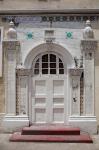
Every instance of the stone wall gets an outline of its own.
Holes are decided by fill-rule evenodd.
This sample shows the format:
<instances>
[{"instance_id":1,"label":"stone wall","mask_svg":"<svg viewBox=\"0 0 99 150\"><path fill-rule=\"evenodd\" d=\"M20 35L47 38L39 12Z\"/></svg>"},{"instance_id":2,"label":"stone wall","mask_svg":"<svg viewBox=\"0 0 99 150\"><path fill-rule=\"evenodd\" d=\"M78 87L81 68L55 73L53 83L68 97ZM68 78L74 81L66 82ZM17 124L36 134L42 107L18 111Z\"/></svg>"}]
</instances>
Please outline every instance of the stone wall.
<instances>
[{"instance_id":1,"label":"stone wall","mask_svg":"<svg viewBox=\"0 0 99 150\"><path fill-rule=\"evenodd\" d=\"M98 126L99 124L99 48L96 52L95 61L95 112L98 122ZM24 29L22 29L23 25L21 23L20 26L16 29L18 29L18 37L22 42L22 46L23 44L22 48L23 48L22 50L24 54L25 54L24 52L28 50L26 49L29 49L28 45L32 43L31 39L30 41L26 39L26 33L25 35L22 31L25 29L27 30L24 30L28 32L29 31L33 32L32 25L31 23L29 28L29 24L28 27L26 23L26 28L24 25ZM4 113L5 111L5 105L4 90L4 85L3 78L0 78L0 113ZM77 36L78 34L81 39L81 29L79 29L79 33L77 29L72 30L72 29L74 25L74 24L71 23L72 25L71 29L66 29L65 33L66 31L70 31L72 32L73 30L75 40L77 40ZM3 26L4 26L5 31L5 33L8 28L8 22L2 23L0 19L0 25ZM99 26L97 30L93 30L95 31L95 37L98 41L99 37ZM71 44L70 48L73 50L75 50L71 47L73 46L72 44L72 40L70 39L71 40ZM75 47L76 52L78 50L79 52L79 47ZM6 2L8 0L6 0L3 2L4 1L0 2L1 4L2 2L2 4ZM24 43L25 41L27 45L27 47L23 45ZM80 2L85 3L83 2L85 1L79 1L79 3L76 4L80 4ZM23 40L21 34L22 36L22 33L24 36ZM37 34L35 34L34 33L34 38L35 38L35 35L37 36ZM60 32L58 32L57 36L58 38L58 36ZM68 38L66 42L68 45ZM63 34L61 31L61 35L62 34L64 35L64 31ZM35 42L36 40L37 42L37 39L34 39ZM31 0L30 2L32 3L33 1ZM93 0L92 3L90 3L92 6ZM78 2L77 0L76 1L75 3ZM11 7L11 8L15 8L13 7L15 6ZM43 30L42 28L40 31ZM10 0L9 0L10 2L12 1ZM89 1L90 0L86 1L89 2ZM15 2L16 1L12 2L15 3ZM9 6L10 4L10 3L8 4ZM32 46L29 47L32 48ZM18 7L18 2L17 5ZM82 28L85 26L81 27ZM98 2L97 0L96 2ZM5 5L7 6L7 4ZM66 6L67 8L67 5ZM35 29L36 31L36 28ZM72 52L73 54L73 51Z\"/></svg>"},{"instance_id":2,"label":"stone wall","mask_svg":"<svg viewBox=\"0 0 99 150\"><path fill-rule=\"evenodd\" d=\"M52 10L59 9L57 10L66 9L73 9L71 10L76 9L98 9L99 7L99 0L74 0L76 1L72 0L21 0L23 1L17 0L0 0L0 11L4 10L8 11L6 10L30 10L28 11L33 10L37 10L35 9L39 10L44 9L42 10L46 9L45 10L47 9Z\"/></svg>"},{"instance_id":3,"label":"stone wall","mask_svg":"<svg viewBox=\"0 0 99 150\"><path fill-rule=\"evenodd\" d=\"M98 122L97 122L99 126L99 48L98 49L96 53L95 60L95 111L97 119ZM98 46L99 47L99 43Z\"/></svg>"}]
</instances>

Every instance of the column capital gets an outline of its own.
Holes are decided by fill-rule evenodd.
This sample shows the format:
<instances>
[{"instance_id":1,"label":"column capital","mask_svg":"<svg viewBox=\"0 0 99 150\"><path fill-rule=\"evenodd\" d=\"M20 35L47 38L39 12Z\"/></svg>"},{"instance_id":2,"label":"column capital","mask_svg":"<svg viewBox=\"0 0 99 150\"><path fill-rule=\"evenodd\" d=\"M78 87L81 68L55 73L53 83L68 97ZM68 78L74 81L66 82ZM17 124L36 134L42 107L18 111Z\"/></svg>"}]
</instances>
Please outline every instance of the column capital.
<instances>
[{"instance_id":1,"label":"column capital","mask_svg":"<svg viewBox=\"0 0 99 150\"><path fill-rule=\"evenodd\" d=\"M81 76L81 74L83 71L83 69L81 68L70 68L69 71L70 75L73 76Z\"/></svg>"},{"instance_id":2,"label":"column capital","mask_svg":"<svg viewBox=\"0 0 99 150\"><path fill-rule=\"evenodd\" d=\"M95 51L97 48L97 42L98 44L97 40L92 39L88 40L87 39L85 40L81 40L81 50L84 51Z\"/></svg>"},{"instance_id":3,"label":"column capital","mask_svg":"<svg viewBox=\"0 0 99 150\"><path fill-rule=\"evenodd\" d=\"M20 69L16 69L16 72L18 76L29 76L31 74L31 70L30 69L26 69L22 68Z\"/></svg>"},{"instance_id":4,"label":"column capital","mask_svg":"<svg viewBox=\"0 0 99 150\"><path fill-rule=\"evenodd\" d=\"M4 49L9 51L10 50L14 50L12 51L16 50L19 50L20 44L20 42L15 40L14 41L10 41L6 40L8 41L3 41L3 47Z\"/></svg>"}]
</instances>

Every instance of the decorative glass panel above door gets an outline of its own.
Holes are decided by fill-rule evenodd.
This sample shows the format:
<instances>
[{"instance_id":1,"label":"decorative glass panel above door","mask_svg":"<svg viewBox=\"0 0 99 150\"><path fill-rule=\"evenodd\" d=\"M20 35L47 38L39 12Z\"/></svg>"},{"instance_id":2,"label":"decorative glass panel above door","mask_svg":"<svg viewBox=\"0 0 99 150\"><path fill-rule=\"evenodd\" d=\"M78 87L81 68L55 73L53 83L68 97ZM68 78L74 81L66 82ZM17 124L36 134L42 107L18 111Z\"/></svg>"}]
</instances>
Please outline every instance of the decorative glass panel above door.
<instances>
[{"instance_id":1,"label":"decorative glass panel above door","mask_svg":"<svg viewBox=\"0 0 99 150\"><path fill-rule=\"evenodd\" d=\"M64 74L64 66L62 61L59 56L59 55L54 54L50 53L42 55L39 55L39 57L35 59L35 64L33 68L33 73L34 75L41 74L57 74L55 75L60 74Z\"/></svg>"}]
</instances>

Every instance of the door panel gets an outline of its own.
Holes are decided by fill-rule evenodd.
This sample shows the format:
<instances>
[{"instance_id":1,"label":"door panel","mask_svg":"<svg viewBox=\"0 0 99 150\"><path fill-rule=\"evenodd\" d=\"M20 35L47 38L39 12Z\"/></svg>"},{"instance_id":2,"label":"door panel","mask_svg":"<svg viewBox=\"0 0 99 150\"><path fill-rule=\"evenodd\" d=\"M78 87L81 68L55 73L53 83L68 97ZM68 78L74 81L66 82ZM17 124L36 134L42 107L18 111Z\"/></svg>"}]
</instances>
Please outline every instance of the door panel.
<instances>
[{"instance_id":1,"label":"door panel","mask_svg":"<svg viewBox=\"0 0 99 150\"><path fill-rule=\"evenodd\" d=\"M46 108L35 108L35 123L46 123Z\"/></svg>"},{"instance_id":2,"label":"door panel","mask_svg":"<svg viewBox=\"0 0 99 150\"><path fill-rule=\"evenodd\" d=\"M44 80L35 80L35 94L38 95L46 95L46 81Z\"/></svg>"},{"instance_id":3,"label":"door panel","mask_svg":"<svg viewBox=\"0 0 99 150\"><path fill-rule=\"evenodd\" d=\"M64 93L64 80L58 80L60 79L56 80L53 80L53 94L56 95L61 95L59 94L63 95Z\"/></svg>"},{"instance_id":4,"label":"door panel","mask_svg":"<svg viewBox=\"0 0 99 150\"><path fill-rule=\"evenodd\" d=\"M64 123L64 87L65 89L64 84L64 80L58 80L60 79L56 80L53 80L53 109L52 107L53 111L53 122L58 123Z\"/></svg>"},{"instance_id":5,"label":"door panel","mask_svg":"<svg viewBox=\"0 0 99 150\"><path fill-rule=\"evenodd\" d=\"M54 106L53 111L53 121L56 123L64 123L64 108L55 108Z\"/></svg>"},{"instance_id":6,"label":"door panel","mask_svg":"<svg viewBox=\"0 0 99 150\"><path fill-rule=\"evenodd\" d=\"M63 58L60 54L53 53L55 52L48 52L39 54L34 60L33 63L32 67L33 73L33 83L32 109L32 122L35 123L63 123L65 122L66 110L66 97L67 97L66 93L67 89L66 84L66 71L64 67L63 60L62 62Z\"/></svg>"},{"instance_id":7,"label":"door panel","mask_svg":"<svg viewBox=\"0 0 99 150\"><path fill-rule=\"evenodd\" d=\"M66 99L64 91L65 87L65 80L57 78L56 81L54 77L54 80L51 76L51 78L46 78L46 76L44 81L44 78L38 79L34 79L33 78L34 90L35 88L32 100L32 118L33 123L63 123L65 122L64 117L66 115L65 112L65 108L64 104Z\"/></svg>"},{"instance_id":8,"label":"door panel","mask_svg":"<svg viewBox=\"0 0 99 150\"><path fill-rule=\"evenodd\" d=\"M47 84L46 80L38 79L37 80L33 80L33 89L34 87L33 91L32 106L32 122L35 123L46 123L47 118L46 109L47 94Z\"/></svg>"},{"instance_id":9,"label":"door panel","mask_svg":"<svg viewBox=\"0 0 99 150\"><path fill-rule=\"evenodd\" d=\"M39 97L35 97L35 104L37 105L41 105L44 104L42 105L46 104L46 98Z\"/></svg>"}]
</instances>

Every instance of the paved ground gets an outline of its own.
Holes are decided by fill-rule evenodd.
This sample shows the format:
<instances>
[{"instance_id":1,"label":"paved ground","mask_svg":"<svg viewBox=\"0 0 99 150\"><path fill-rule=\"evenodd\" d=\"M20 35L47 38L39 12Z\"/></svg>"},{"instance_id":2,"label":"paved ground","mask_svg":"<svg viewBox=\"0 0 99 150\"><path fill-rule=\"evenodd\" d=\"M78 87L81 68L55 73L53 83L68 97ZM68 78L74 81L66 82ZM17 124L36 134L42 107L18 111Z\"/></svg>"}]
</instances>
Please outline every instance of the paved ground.
<instances>
[{"instance_id":1,"label":"paved ground","mask_svg":"<svg viewBox=\"0 0 99 150\"><path fill-rule=\"evenodd\" d=\"M92 136L94 143L92 144L84 144L68 143L33 143L35 142L28 143L24 142L26 143L22 142L18 143L19 142L9 142L9 138L10 134L4 134L0 133L0 150L55 150L53 149L58 150L99 150L99 135L94 135Z\"/></svg>"}]
</instances>

